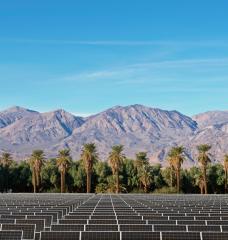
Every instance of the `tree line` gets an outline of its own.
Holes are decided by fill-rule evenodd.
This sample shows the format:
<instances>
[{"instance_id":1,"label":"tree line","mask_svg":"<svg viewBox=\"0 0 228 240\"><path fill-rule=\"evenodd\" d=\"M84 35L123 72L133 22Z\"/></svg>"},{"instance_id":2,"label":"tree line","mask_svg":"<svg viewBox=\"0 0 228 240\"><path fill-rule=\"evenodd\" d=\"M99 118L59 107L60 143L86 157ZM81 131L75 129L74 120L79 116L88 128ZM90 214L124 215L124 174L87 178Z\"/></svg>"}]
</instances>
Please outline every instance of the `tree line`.
<instances>
[{"instance_id":1,"label":"tree line","mask_svg":"<svg viewBox=\"0 0 228 240\"><path fill-rule=\"evenodd\" d=\"M45 154L43 150L34 150L28 160L18 162L14 161L11 154L7 152L3 152L0 157L0 191L3 192L59 192L63 193L68 192L85 192L89 193L93 192L100 193L143 193L199 193L203 194L212 193L227 193L228 155L224 155L224 163L211 164L210 145L204 144L197 146L198 154L197 160L199 164L188 169L183 169L182 166L186 159L184 146L178 146L171 148L167 156L167 167L163 167L159 164L151 165L146 152L139 152L135 155L135 159L129 159L124 154L124 145L118 145L113 146L108 156L108 161L99 161L96 145L92 143L83 144L80 160L74 161L71 156L70 149L64 149L59 151L56 158L46 159Z\"/></svg>"}]
</instances>

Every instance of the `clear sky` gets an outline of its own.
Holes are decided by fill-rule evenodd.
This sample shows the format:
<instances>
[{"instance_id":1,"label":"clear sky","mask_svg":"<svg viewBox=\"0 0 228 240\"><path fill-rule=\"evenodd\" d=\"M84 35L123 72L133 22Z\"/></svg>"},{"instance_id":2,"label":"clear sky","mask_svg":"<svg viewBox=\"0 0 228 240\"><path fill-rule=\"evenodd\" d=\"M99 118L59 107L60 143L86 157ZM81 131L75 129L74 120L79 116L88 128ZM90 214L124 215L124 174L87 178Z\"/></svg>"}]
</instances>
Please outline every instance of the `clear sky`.
<instances>
[{"instance_id":1,"label":"clear sky","mask_svg":"<svg viewBox=\"0 0 228 240\"><path fill-rule=\"evenodd\" d=\"M0 109L4 109L13 105L18 105L41 111L47 111L59 108L63 108L73 113L84 114L95 113L115 105L143 104L148 106L171 110L175 109L189 115L213 109L228 110L228 0L222 0L111 0L68 0L62 1L42 0L36 1L26 0L9 0L0 2Z\"/></svg>"}]
</instances>

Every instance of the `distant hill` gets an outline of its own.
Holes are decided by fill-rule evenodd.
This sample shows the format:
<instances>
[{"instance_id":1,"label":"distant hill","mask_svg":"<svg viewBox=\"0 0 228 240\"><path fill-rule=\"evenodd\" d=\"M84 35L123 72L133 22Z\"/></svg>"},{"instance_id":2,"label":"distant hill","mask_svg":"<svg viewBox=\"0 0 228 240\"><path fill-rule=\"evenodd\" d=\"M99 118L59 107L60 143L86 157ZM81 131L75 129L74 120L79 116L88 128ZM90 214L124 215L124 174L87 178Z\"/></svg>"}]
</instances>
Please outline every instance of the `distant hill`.
<instances>
[{"instance_id":1,"label":"distant hill","mask_svg":"<svg viewBox=\"0 0 228 240\"><path fill-rule=\"evenodd\" d=\"M190 166L195 164L196 154L196 145L203 143L207 143L213 146L211 152L214 157L214 161L222 161L224 155L228 150L228 111L218 111L199 114L191 118L182 114L177 111L169 111L148 107L141 105L132 105L124 107L117 106L92 116L85 118L73 115L61 109L52 112L42 113L19 107L13 107L1 112L0 113L0 150L6 150L12 152L17 159L22 159L27 157L31 154L32 150L40 148L45 150L47 157L55 157L58 150L67 147L71 148L72 155L76 159L80 157L81 148L84 143L93 142L97 145L101 160L106 159L111 146L115 144L124 144L126 155L133 158L138 151L147 151L150 157L151 162L165 164L165 160L168 150L173 146L180 144L186 146L186 159L185 166Z\"/></svg>"}]
</instances>

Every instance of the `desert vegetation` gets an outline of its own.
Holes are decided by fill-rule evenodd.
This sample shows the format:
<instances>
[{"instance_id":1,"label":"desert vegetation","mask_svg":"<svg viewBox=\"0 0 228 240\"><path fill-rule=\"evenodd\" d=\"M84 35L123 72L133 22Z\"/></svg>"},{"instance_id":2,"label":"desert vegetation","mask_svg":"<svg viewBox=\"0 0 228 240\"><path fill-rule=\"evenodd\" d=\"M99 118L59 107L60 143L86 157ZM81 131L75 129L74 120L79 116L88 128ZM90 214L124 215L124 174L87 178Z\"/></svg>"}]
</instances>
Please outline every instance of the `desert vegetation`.
<instances>
[{"instance_id":1,"label":"desert vegetation","mask_svg":"<svg viewBox=\"0 0 228 240\"><path fill-rule=\"evenodd\" d=\"M14 161L12 155L7 152L3 152L0 157L0 192L32 192L36 193L41 192L70 192L123 193L197 193L205 194L210 193L227 193L228 155L224 155L224 163L212 163L210 153L211 145L204 144L197 146L198 156L198 165L187 169L182 168L183 164L186 159L184 146L177 146L170 149L166 159L167 167L163 167L159 164L151 165L146 152L138 152L133 160L124 155L124 145L115 145L110 150L107 161L100 161L95 143L88 143L83 145L80 160L74 160L69 149L63 149L59 151L56 158L46 159L44 150L34 150L28 158L18 162Z\"/></svg>"}]
</instances>

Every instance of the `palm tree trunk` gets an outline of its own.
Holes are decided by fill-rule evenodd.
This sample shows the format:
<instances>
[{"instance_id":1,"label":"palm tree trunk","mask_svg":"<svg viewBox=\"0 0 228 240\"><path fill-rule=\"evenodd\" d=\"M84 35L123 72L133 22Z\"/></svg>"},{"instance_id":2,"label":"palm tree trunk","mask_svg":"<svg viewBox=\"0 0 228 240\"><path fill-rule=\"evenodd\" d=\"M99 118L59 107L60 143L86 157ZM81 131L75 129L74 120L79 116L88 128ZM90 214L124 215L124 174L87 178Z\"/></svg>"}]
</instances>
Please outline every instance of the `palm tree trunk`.
<instances>
[{"instance_id":1,"label":"palm tree trunk","mask_svg":"<svg viewBox=\"0 0 228 240\"><path fill-rule=\"evenodd\" d=\"M89 171L87 174L87 193L90 193L91 191L91 174Z\"/></svg>"},{"instance_id":2,"label":"palm tree trunk","mask_svg":"<svg viewBox=\"0 0 228 240\"><path fill-rule=\"evenodd\" d=\"M34 191L35 194L37 191L36 177L35 171L33 168L32 175L32 180Z\"/></svg>"},{"instance_id":3,"label":"palm tree trunk","mask_svg":"<svg viewBox=\"0 0 228 240\"><path fill-rule=\"evenodd\" d=\"M65 193L65 174L62 170L61 173L61 193Z\"/></svg>"},{"instance_id":4,"label":"palm tree trunk","mask_svg":"<svg viewBox=\"0 0 228 240\"><path fill-rule=\"evenodd\" d=\"M206 170L206 166L203 166L203 172L204 186L205 194L209 193L208 192L207 185L207 181Z\"/></svg>"},{"instance_id":5,"label":"palm tree trunk","mask_svg":"<svg viewBox=\"0 0 228 240\"><path fill-rule=\"evenodd\" d=\"M36 171L36 180L37 192L39 192L40 182L40 173Z\"/></svg>"},{"instance_id":6,"label":"palm tree trunk","mask_svg":"<svg viewBox=\"0 0 228 240\"><path fill-rule=\"evenodd\" d=\"M9 171L9 167L7 167L6 181L6 192L8 192L8 181Z\"/></svg>"},{"instance_id":7,"label":"palm tree trunk","mask_svg":"<svg viewBox=\"0 0 228 240\"><path fill-rule=\"evenodd\" d=\"M204 188L201 184L200 189L201 194L203 194L203 188Z\"/></svg>"},{"instance_id":8,"label":"palm tree trunk","mask_svg":"<svg viewBox=\"0 0 228 240\"><path fill-rule=\"evenodd\" d=\"M120 191L119 186L119 173L117 171L116 178L116 184L117 186L116 191L117 195Z\"/></svg>"},{"instance_id":9,"label":"palm tree trunk","mask_svg":"<svg viewBox=\"0 0 228 240\"><path fill-rule=\"evenodd\" d=\"M145 183L144 188L144 192L147 193L147 185Z\"/></svg>"},{"instance_id":10,"label":"palm tree trunk","mask_svg":"<svg viewBox=\"0 0 228 240\"><path fill-rule=\"evenodd\" d=\"M225 193L227 193L227 169L225 169Z\"/></svg>"},{"instance_id":11,"label":"palm tree trunk","mask_svg":"<svg viewBox=\"0 0 228 240\"><path fill-rule=\"evenodd\" d=\"M6 166L3 172L4 179L5 181L4 192L8 192L8 180L9 170L7 166Z\"/></svg>"},{"instance_id":12,"label":"palm tree trunk","mask_svg":"<svg viewBox=\"0 0 228 240\"><path fill-rule=\"evenodd\" d=\"M171 182L171 191L173 188L173 173L171 168L170 172L170 176L171 180L170 178Z\"/></svg>"},{"instance_id":13,"label":"palm tree trunk","mask_svg":"<svg viewBox=\"0 0 228 240\"><path fill-rule=\"evenodd\" d=\"M176 175L177 177L177 193L180 193L180 169L177 169Z\"/></svg>"}]
</instances>

